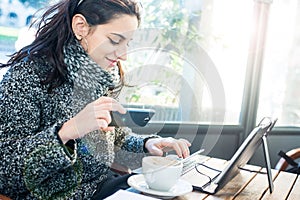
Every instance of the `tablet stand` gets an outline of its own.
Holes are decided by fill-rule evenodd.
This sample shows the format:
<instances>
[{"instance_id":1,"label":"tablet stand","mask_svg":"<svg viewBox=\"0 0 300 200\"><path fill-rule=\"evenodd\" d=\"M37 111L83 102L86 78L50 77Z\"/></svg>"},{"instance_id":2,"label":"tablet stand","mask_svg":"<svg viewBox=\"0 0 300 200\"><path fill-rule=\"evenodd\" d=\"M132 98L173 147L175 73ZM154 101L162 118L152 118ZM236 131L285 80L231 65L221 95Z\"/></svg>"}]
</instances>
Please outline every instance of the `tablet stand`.
<instances>
[{"instance_id":1,"label":"tablet stand","mask_svg":"<svg viewBox=\"0 0 300 200\"><path fill-rule=\"evenodd\" d=\"M272 193L274 189L274 185L273 185L271 169L270 158L268 149L267 138L265 134L262 138L263 149L265 161L267 173L269 186L270 193Z\"/></svg>"}]
</instances>

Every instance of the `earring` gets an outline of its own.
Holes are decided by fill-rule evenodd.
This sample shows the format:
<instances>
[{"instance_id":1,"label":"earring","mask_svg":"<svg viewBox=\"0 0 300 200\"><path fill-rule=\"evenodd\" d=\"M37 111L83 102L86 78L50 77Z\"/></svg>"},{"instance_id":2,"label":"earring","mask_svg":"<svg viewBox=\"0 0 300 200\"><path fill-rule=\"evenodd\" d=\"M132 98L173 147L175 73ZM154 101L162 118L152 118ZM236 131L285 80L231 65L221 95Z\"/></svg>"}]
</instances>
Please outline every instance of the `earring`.
<instances>
[{"instance_id":1,"label":"earring","mask_svg":"<svg viewBox=\"0 0 300 200\"><path fill-rule=\"evenodd\" d=\"M81 41L83 37L82 36L75 33L74 32L75 38L79 41Z\"/></svg>"}]
</instances>

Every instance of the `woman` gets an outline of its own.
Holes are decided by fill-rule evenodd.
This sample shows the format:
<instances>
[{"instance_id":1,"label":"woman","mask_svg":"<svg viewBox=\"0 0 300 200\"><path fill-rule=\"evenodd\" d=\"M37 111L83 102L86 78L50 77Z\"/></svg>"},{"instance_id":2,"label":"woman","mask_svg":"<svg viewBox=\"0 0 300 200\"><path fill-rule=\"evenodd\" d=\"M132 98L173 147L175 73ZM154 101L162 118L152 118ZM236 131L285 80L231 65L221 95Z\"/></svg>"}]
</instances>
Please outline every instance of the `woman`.
<instances>
[{"instance_id":1,"label":"woman","mask_svg":"<svg viewBox=\"0 0 300 200\"><path fill-rule=\"evenodd\" d=\"M104 188L111 188L115 183L110 176L109 170L114 158L114 149L116 145L124 150L138 153L147 152L154 155L162 155L164 151L175 150L179 158L188 156L190 143L184 139L162 138L155 136L144 137L133 134L130 129L110 127L111 118L110 111L116 111L123 113L127 112L114 98L122 86L122 71L119 61L126 60L126 52L127 44L131 40L133 31L137 29L140 21L138 6L130 0L63 0L46 11L38 24L37 36L33 43L15 53L4 67L10 67L7 73L3 78L0 89L0 128L0 192L14 199L90 199L94 198L101 199L112 193L115 189L110 189L108 194Z\"/></svg>"}]
</instances>

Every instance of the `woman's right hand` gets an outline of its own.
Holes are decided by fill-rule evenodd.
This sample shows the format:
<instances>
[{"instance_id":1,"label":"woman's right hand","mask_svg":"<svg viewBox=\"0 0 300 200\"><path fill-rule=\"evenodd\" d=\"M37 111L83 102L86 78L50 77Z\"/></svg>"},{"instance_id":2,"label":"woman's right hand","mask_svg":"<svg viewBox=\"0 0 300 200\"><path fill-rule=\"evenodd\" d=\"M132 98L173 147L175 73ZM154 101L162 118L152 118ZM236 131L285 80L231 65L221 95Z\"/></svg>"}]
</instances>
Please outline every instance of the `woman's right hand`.
<instances>
[{"instance_id":1,"label":"woman's right hand","mask_svg":"<svg viewBox=\"0 0 300 200\"><path fill-rule=\"evenodd\" d=\"M114 99L109 97L100 97L100 98L90 103L82 110L76 115L64 124L58 133L64 144L69 140L79 138L90 132L101 129L106 131L113 130L115 127L108 127L111 121L111 117L110 112L113 111L117 111L123 114L126 113L126 109L118 102Z\"/></svg>"}]
</instances>

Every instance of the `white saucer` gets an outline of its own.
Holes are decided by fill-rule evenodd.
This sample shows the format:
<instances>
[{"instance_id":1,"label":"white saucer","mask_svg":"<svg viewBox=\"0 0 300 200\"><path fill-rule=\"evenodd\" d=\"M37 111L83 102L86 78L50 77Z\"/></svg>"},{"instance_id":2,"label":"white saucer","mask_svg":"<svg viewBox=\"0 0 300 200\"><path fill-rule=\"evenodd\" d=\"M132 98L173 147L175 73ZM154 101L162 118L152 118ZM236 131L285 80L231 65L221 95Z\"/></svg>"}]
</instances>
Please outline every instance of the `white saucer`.
<instances>
[{"instance_id":1,"label":"white saucer","mask_svg":"<svg viewBox=\"0 0 300 200\"><path fill-rule=\"evenodd\" d=\"M191 184L185 180L179 179L175 186L174 186L168 191L159 191L151 189L150 189L145 181L144 177L142 174L138 174L130 177L129 177L128 181L127 181L130 186L135 189L146 194L147 195L162 199L169 199L186 194L192 191L193 189Z\"/></svg>"}]
</instances>

